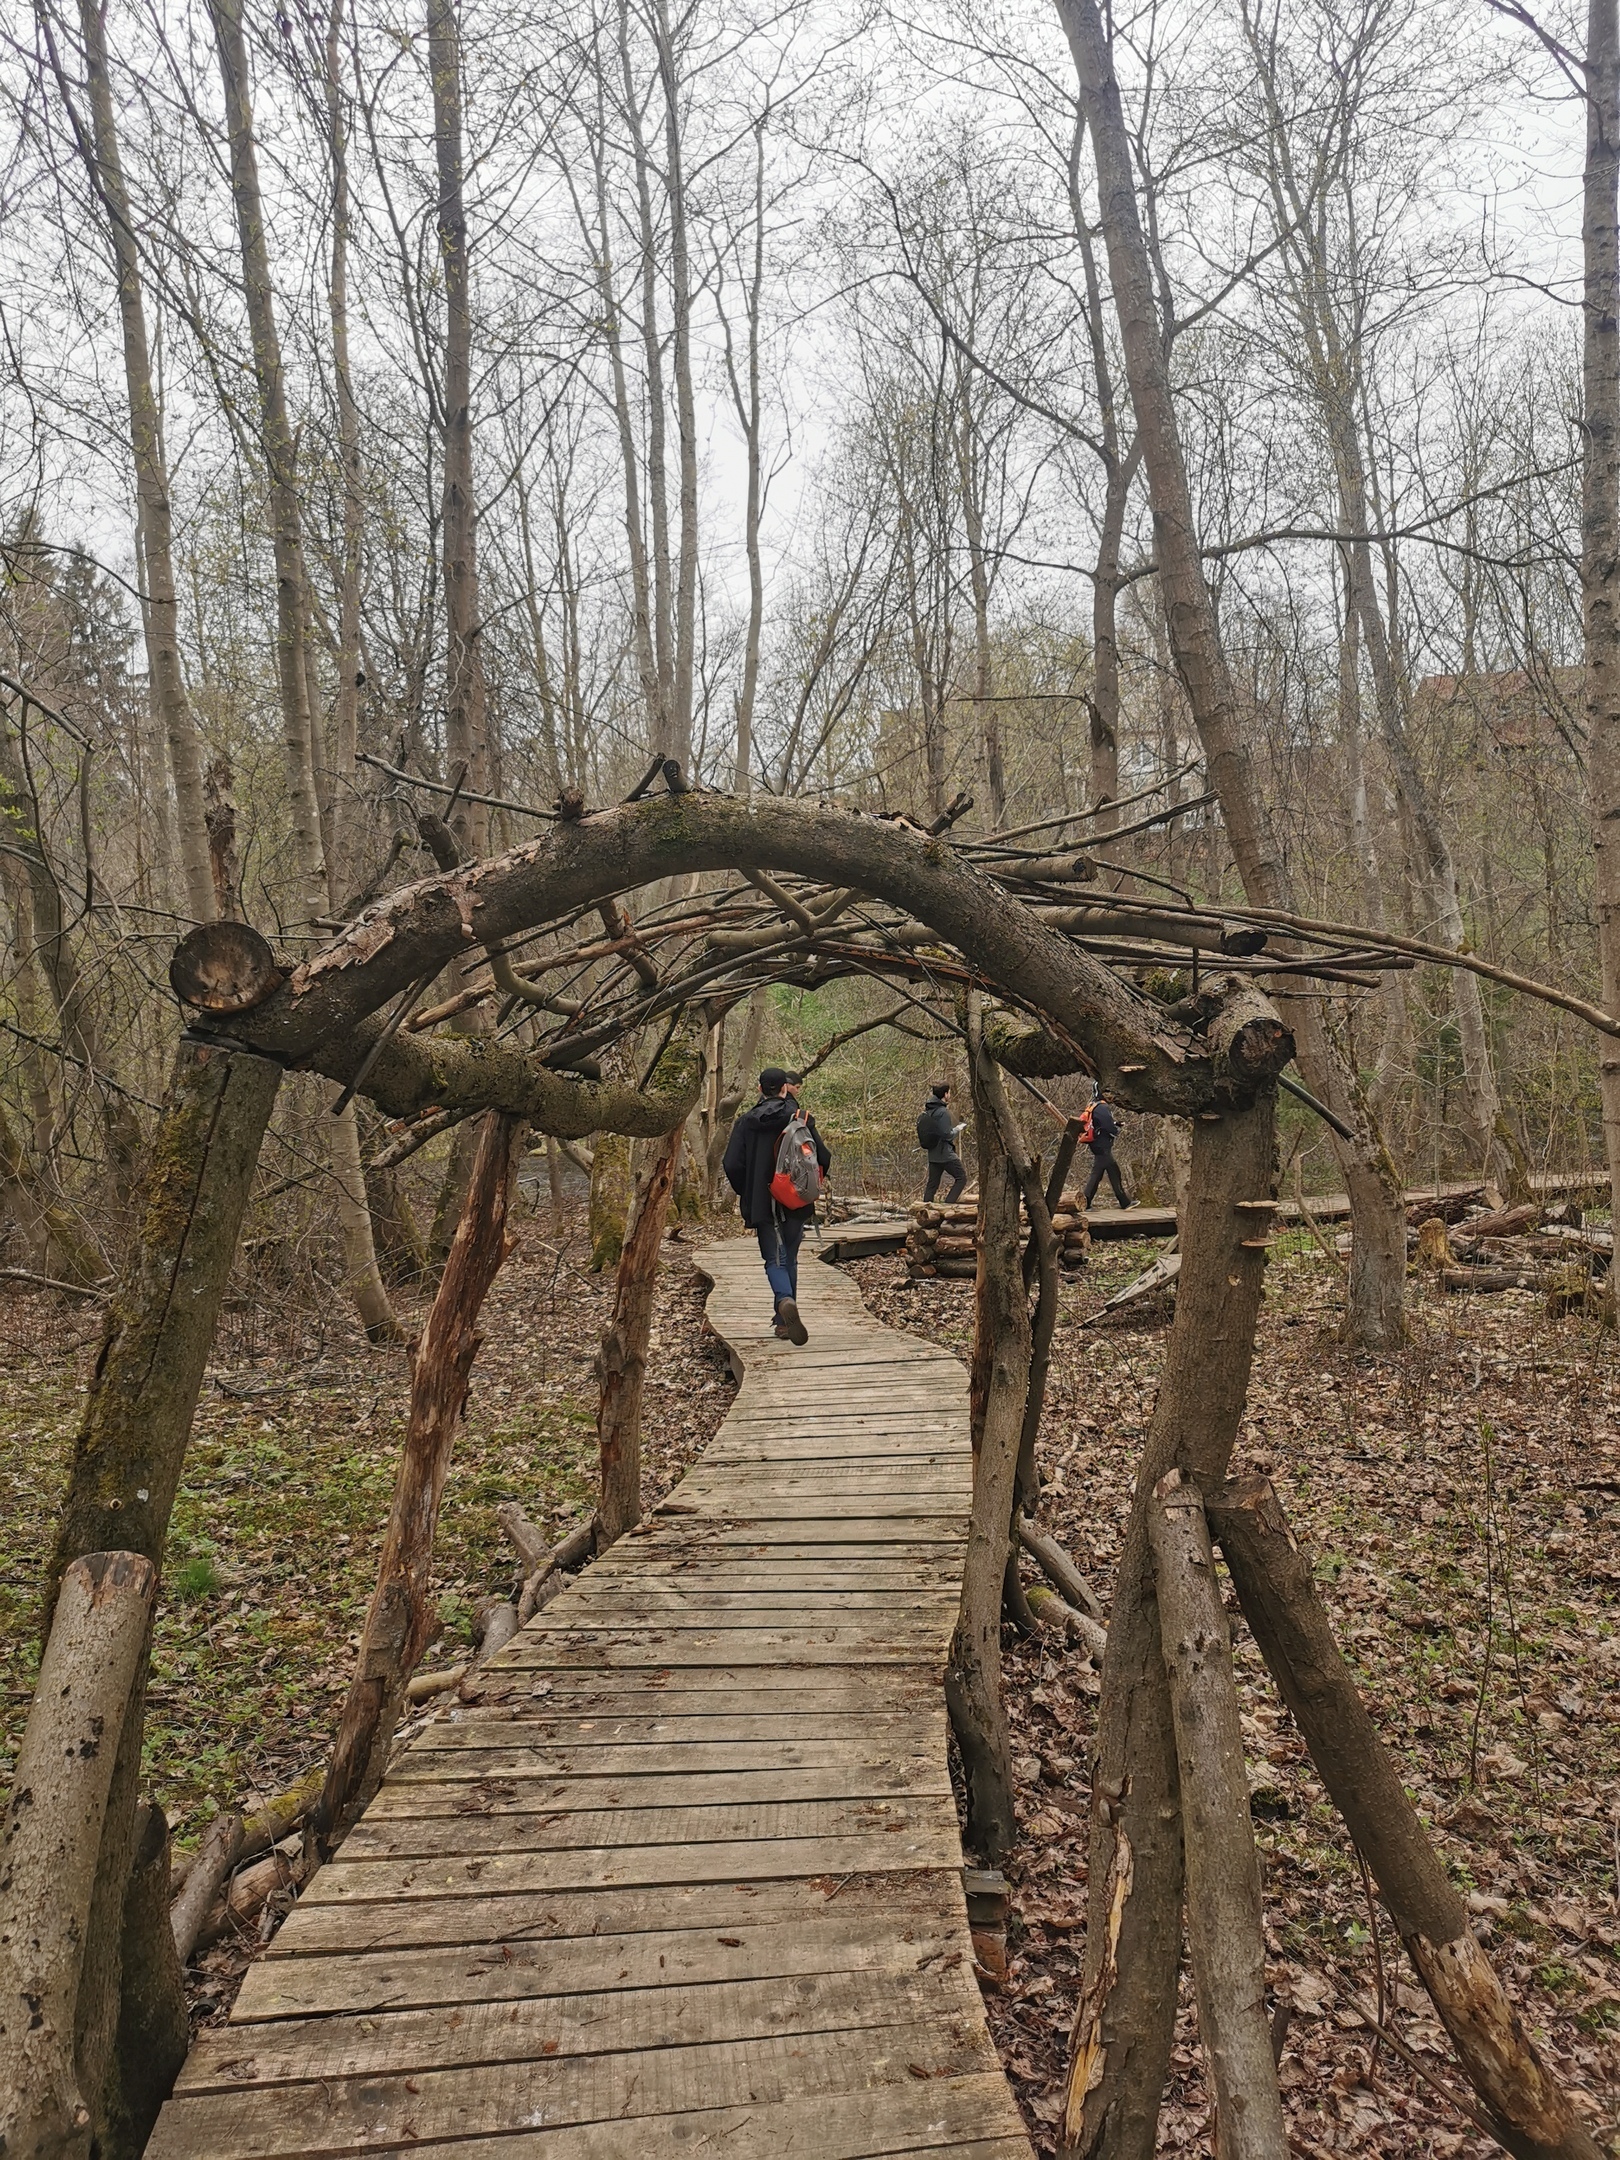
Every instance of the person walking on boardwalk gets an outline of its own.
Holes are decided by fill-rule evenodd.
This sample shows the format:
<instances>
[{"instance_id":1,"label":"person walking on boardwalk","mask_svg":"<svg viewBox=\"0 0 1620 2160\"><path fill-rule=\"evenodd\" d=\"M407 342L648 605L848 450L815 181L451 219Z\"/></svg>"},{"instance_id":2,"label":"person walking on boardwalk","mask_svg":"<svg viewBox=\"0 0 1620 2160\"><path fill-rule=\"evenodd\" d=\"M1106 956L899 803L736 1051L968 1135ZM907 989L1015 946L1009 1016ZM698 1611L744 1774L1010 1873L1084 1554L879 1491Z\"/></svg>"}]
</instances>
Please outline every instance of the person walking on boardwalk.
<instances>
[{"instance_id":1,"label":"person walking on boardwalk","mask_svg":"<svg viewBox=\"0 0 1620 2160\"><path fill-rule=\"evenodd\" d=\"M944 1179L952 1181L944 1199L947 1205L959 1198L967 1183L967 1174L958 1154L957 1136L965 1127L953 1120L949 1100L951 1091L949 1082L933 1083L929 1099L917 1120L916 1131L919 1145L923 1148L928 1168L923 1198L925 1203L933 1200Z\"/></svg>"},{"instance_id":2,"label":"person walking on boardwalk","mask_svg":"<svg viewBox=\"0 0 1620 2160\"><path fill-rule=\"evenodd\" d=\"M723 1171L738 1199L743 1222L756 1232L767 1278L775 1299L776 1336L802 1346L809 1338L797 1305L797 1262L805 1227L814 1219L814 1203L830 1169L831 1157L811 1118L798 1107L799 1075L774 1066L759 1073L760 1099L736 1120L723 1159Z\"/></svg>"},{"instance_id":3,"label":"person walking on boardwalk","mask_svg":"<svg viewBox=\"0 0 1620 2160\"><path fill-rule=\"evenodd\" d=\"M1090 1207L1106 1174L1118 1204L1122 1210L1130 1206L1120 1170L1114 1158L1113 1148L1119 1129L1117 1116L1102 1090L1098 1088L1081 1130L1094 1159L1084 1194L1085 1206Z\"/></svg>"}]
</instances>

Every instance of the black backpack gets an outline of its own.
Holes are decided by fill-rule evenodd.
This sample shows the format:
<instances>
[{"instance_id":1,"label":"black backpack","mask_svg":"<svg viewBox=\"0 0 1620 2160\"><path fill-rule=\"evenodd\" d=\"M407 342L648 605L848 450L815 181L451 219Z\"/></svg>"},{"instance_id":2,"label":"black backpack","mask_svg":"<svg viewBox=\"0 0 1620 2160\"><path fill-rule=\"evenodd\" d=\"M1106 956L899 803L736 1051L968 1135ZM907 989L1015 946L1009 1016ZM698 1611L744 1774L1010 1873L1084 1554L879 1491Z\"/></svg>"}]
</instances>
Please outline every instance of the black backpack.
<instances>
[{"instance_id":1,"label":"black backpack","mask_svg":"<svg viewBox=\"0 0 1620 2160\"><path fill-rule=\"evenodd\" d=\"M925 1149L931 1145L935 1136L933 1128L933 1108L929 1105L918 1117L916 1123L916 1135L919 1146Z\"/></svg>"}]
</instances>

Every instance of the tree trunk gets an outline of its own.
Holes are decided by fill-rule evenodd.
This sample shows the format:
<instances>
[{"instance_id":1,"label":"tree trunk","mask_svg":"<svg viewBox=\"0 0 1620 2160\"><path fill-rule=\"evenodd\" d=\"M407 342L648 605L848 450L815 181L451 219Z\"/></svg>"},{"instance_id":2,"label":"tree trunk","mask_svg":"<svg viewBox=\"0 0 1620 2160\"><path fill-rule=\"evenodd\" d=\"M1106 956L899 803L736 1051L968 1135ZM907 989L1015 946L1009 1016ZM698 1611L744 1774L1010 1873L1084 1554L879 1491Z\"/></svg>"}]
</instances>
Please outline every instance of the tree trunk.
<instances>
[{"instance_id":1,"label":"tree trunk","mask_svg":"<svg viewBox=\"0 0 1620 2160\"><path fill-rule=\"evenodd\" d=\"M438 227L445 296L444 367L444 454L442 496L442 569L446 622L446 753L452 772L464 768L467 795L489 792L487 699L480 639L471 403L471 297L467 225L463 194L462 76L459 26L453 0L427 0L428 55L434 107L434 142L439 185ZM464 796L449 820L462 860L475 862L488 852L488 811Z\"/></svg>"},{"instance_id":2,"label":"tree trunk","mask_svg":"<svg viewBox=\"0 0 1620 2160\"><path fill-rule=\"evenodd\" d=\"M120 2004L115 2047L116 2087L97 2147L104 2160L140 2160L160 2110L171 2093L189 2048L189 2023L182 1970L169 1920L171 1849L166 1819L155 1803L143 1802L136 1812L120 1949Z\"/></svg>"},{"instance_id":3,"label":"tree trunk","mask_svg":"<svg viewBox=\"0 0 1620 2160\"><path fill-rule=\"evenodd\" d=\"M1188 1938L1198 2003L1200 2035L1217 2102L1220 2160L1286 2160L1289 2149L1265 2003L1265 1950L1260 1879L1254 1843L1230 1638L1200 1493L1173 1470L1158 1484L1148 1518L1164 1662L1170 1686L1183 1820Z\"/></svg>"},{"instance_id":4,"label":"tree trunk","mask_svg":"<svg viewBox=\"0 0 1620 2160\"><path fill-rule=\"evenodd\" d=\"M666 753L686 770L691 762L695 671L698 552L698 461L692 342L692 305L679 79L669 10L665 0L655 0L648 17L654 35L664 107L665 163L663 177L669 220L672 358L676 398L679 526L670 717Z\"/></svg>"},{"instance_id":5,"label":"tree trunk","mask_svg":"<svg viewBox=\"0 0 1620 2160\"><path fill-rule=\"evenodd\" d=\"M643 1384L661 1245L685 1127L678 1124L657 1148L638 1188L618 1263L613 1314L601 1342L597 1363L600 1391L598 1423L600 1478L597 1548L611 1544L641 1520L640 1421Z\"/></svg>"},{"instance_id":6,"label":"tree trunk","mask_svg":"<svg viewBox=\"0 0 1620 2160\"><path fill-rule=\"evenodd\" d=\"M1030 1319L1019 1254L1020 1184L995 1107L1001 1079L981 1040L975 1040L972 1071L979 1164L978 1255L970 1393L974 1467L972 1504L959 1614L946 1672L946 1697L968 1784L967 1843L991 1863L1009 1851L1016 1837L1010 1745L1001 1691L1000 1631L1019 1443L1029 1375Z\"/></svg>"},{"instance_id":7,"label":"tree trunk","mask_svg":"<svg viewBox=\"0 0 1620 2160\"><path fill-rule=\"evenodd\" d=\"M587 1212L590 1264L594 1272L617 1266L623 1250L634 1185L629 1139L617 1134L598 1133L593 1148Z\"/></svg>"},{"instance_id":8,"label":"tree trunk","mask_svg":"<svg viewBox=\"0 0 1620 2160\"><path fill-rule=\"evenodd\" d=\"M1615 0L1588 0L1585 74L1587 117L1583 213L1583 462L1581 563L1588 781L1595 854L1595 904L1604 1010L1620 1013L1620 201L1620 37ZM1599 1045L1602 1110L1614 1221L1620 1224L1620 1040L1605 1035Z\"/></svg>"},{"instance_id":9,"label":"tree trunk","mask_svg":"<svg viewBox=\"0 0 1620 2160\"><path fill-rule=\"evenodd\" d=\"M137 244L123 172L107 65L104 0L78 0L93 143L79 133L79 144L106 217L117 283L144 581L141 610L152 701L164 734L177 802L180 852L189 911L196 921L211 920L216 912L206 833L198 736L180 661L169 483L147 333Z\"/></svg>"},{"instance_id":10,"label":"tree trunk","mask_svg":"<svg viewBox=\"0 0 1620 2160\"><path fill-rule=\"evenodd\" d=\"M1294 1544L1268 1481L1254 1477L1212 1494L1209 1515L1252 1631L1333 1801L1365 1859L1475 2088L1493 2116L1496 2137L1520 2160L1599 2160L1598 2146L1579 2120L1565 2091L1538 2055L1470 1928L1464 1904L1406 1795L1398 1768L1378 1737L1315 1593L1310 1565Z\"/></svg>"},{"instance_id":11,"label":"tree trunk","mask_svg":"<svg viewBox=\"0 0 1620 2160\"><path fill-rule=\"evenodd\" d=\"M32 1708L20 1747L3 1836L4 1874L0 1889L0 2149L45 2160L88 2160L103 2064L85 2061L79 2044L80 1995L128 1705L140 1685L158 1570L144 1555L106 1550L75 1558L62 1577ZM122 1825L126 1872L132 1823Z\"/></svg>"},{"instance_id":12,"label":"tree trunk","mask_svg":"<svg viewBox=\"0 0 1620 2160\"><path fill-rule=\"evenodd\" d=\"M1179 1794L1169 1689L1161 1654L1147 1522L1155 1485L1174 1468L1209 1490L1223 1478L1244 1410L1274 1188L1275 1096L1266 1088L1247 1109L1199 1118L1193 1129L1192 1172L1181 1232L1182 1266L1164 1370L1137 1482L1109 1621L1093 1778L1089 1913L1084 1987L1075 2020L1063 2139L1066 2153L1118 2160L1151 2160L1174 2023L1183 1871Z\"/></svg>"},{"instance_id":13,"label":"tree trunk","mask_svg":"<svg viewBox=\"0 0 1620 2160\"><path fill-rule=\"evenodd\" d=\"M483 1117L468 1198L434 1302L414 1353L408 1422L377 1578L322 1795L308 1822L313 1844L323 1859L329 1856L380 1784L410 1677L432 1634L431 1564L437 1518L457 1426L463 1415L473 1362L480 1344L477 1316L510 1245L506 1229L513 1175L524 1127L518 1118L491 1111Z\"/></svg>"},{"instance_id":14,"label":"tree trunk","mask_svg":"<svg viewBox=\"0 0 1620 2160\"><path fill-rule=\"evenodd\" d=\"M1287 907L1289 876L1251 764L1236 692L1225 659L1200 554L1164 341L1135 191L1134 168L1117 79L1097 0L1056 0L1076 65L1096 162L1100 208L1128 378L1151 499L1158 571L1169 635L1246 894L1254 905ZM1307 1084L1356 1131L1341 1156L1363 1268L1346 1320L1353 1339L1370 1348L1390 1347L1390 1313L1398 1313L1404 1293L1404 1233L1396 1181L1382 1172L1388 1154L1362 1099L1352 1095L1338 1069L1314 998L1290 999L1287 1009Z\"/></svg>"},{"instance_id":15,"label":"tree trunk","mask_svg":"<svg viewBox=\"0 0 1620 2160\"><path fill-rule=\"evenodd\" d=\"M86 1552L129 1548L160 1566L198 1396L263 1137L282 1077L280 1064L223 1044L183 1039L177 1053L166 1107L151 1144L143 1220L129 1275L114 1297L75 1447L48 1576L54 1587L71 1561Z\"/></svg>"}]
</instances>

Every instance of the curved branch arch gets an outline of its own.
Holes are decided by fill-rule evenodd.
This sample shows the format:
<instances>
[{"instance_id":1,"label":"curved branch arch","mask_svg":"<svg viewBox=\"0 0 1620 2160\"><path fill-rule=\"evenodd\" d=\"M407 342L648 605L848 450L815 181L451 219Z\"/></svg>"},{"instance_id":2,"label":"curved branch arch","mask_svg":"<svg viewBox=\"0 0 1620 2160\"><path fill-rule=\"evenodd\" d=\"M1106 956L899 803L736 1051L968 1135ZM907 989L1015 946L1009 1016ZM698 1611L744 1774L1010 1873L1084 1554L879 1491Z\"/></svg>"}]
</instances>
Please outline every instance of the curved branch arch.
<instances>
[{"instance_id":1,"label":"curved branch arch","mask_svg":"<svg viewBox=\"0 0 1620 2160\"><path fill-rule=\"evenodd\" d=\"M887 818L782 799L753 800L694 793L621 805L574 822L560 822L531 843L403 889L371 907L329 945L300 965L265 1003L231 1021L230 1035L267 1055L349 1078L375 1039L377 1009L475 943L490 946L610 896L687 873L783 870L855 889L908 912L961 954L989 987L1037 1017L1119 1100L1137 1109L1185 1115L1248 1100L1293 1054L1287 1032L1259 999L1249 1025L1212 1041L1170 1022L1164 1011L1103 963L1048 927L1021 900L958 855L948 842ZM516 1109L567 1133L603 1123L601 1091L545 1071L519 1052L394 1037L378 1057L366 1085L390 1109L445 1099ZM685 1073L659 1080L673 1098L685 1092Z\"/></svg>"}]
</instances>

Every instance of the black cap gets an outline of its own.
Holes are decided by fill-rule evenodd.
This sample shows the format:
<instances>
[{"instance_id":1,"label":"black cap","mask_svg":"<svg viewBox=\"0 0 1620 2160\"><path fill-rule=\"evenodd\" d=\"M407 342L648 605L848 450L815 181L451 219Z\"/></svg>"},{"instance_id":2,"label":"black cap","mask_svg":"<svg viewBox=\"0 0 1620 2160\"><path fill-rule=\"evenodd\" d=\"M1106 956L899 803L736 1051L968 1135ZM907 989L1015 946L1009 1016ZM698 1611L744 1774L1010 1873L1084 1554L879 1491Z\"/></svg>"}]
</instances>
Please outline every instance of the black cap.
<instances>
[{"instance_id":1,"label":"black cap","mask_svg":"<svg viewBox=\"0 0 1620 2160\"><path fill-rule=\"evenodd\" d=\"M761 1070L758 1077L758 1082L762 1095L778 1095L792 1076L783 1068L772 1066Z\"/></svg>"}]
</instances>

